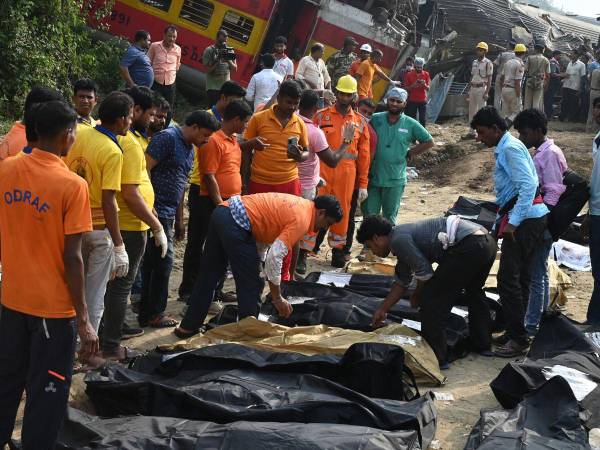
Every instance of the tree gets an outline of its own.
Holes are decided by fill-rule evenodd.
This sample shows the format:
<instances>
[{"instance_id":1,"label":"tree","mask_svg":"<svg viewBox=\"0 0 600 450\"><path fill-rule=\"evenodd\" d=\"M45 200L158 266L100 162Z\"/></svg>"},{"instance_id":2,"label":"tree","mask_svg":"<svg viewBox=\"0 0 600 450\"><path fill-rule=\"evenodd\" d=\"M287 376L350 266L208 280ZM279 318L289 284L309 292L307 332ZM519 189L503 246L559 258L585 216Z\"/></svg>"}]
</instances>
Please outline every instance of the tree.
<instances>
[{"instance_id":1,"label":"tree","mask_svg":"<svg viewBox=\"0 0 600 450\"><path fill-rule=\"evenodd\" d=\"M93 10L90 5L98 2L90 2L82 0L5 0L0 3L0 105L0 115L6 118L16 119L21 117L24 98L33 86L40 85L56 88L61 91L69 98L71 94L71 83L78 78L87 77L94 79L103 90L114 90L119 84L117 68L121 45L118 39L102 42L93 40L93 30L87 26L87 20L91 15L99 19L106 16L112 8L112 1L106 2L99 9Z\"/></svg>"}]
</instances>

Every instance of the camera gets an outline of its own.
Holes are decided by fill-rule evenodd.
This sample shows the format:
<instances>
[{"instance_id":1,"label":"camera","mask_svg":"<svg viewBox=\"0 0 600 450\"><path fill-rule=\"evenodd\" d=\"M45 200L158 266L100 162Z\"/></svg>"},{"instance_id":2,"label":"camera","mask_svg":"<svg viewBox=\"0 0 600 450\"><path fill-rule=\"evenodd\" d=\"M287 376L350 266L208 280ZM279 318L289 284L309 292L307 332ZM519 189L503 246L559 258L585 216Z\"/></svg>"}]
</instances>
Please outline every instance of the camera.
<instances>
[{"instance_id":1,"label":"camera","mask_svg":"<svg viewBox=\"0 0 600 450\"><path fill-rule=\"evenodd\" d=\"M225 46L225 47L217 49L217 57L220 59L227 61L232 61L236 60L236 56L234 47Z\"/></svg>"}]
</instances>

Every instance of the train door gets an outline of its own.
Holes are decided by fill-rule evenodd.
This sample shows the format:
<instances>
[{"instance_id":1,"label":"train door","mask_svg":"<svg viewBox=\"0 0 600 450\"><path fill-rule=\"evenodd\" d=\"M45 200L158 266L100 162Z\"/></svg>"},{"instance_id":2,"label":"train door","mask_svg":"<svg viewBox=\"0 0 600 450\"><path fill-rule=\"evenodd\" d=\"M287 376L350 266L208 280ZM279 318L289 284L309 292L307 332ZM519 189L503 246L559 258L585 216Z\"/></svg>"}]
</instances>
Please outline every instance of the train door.
<instances>
[{"instance_id":1,"label":"train door","mask_svg":"<svg viewBox=\"0 0 600 450\"><path fill-rule=\"evenodd\" d=\"M265 38L260 53L272 52L273 40L278 36L282 36L286 37L288 41L287 48L287 53L289 57L296 61L302 57L305 52L315 27L319 8L318 2L294 0L279 0L275 9Z\"/></svg>"}]
</instances>

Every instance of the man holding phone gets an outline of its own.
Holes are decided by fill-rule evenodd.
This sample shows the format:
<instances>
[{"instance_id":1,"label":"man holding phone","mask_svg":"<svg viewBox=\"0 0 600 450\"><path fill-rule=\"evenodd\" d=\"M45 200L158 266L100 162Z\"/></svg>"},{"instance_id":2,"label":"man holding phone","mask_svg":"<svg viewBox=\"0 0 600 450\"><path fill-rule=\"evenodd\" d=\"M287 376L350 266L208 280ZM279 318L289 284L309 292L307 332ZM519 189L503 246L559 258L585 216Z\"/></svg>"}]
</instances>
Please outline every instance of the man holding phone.
<instances>
[{"instance_id":1,"label":"man holding phone","mask_svg":"<svg viewBox=\"0 0 600 450\"><path fill-rule=\"evenodd\" d=\"M296 114L302 93L300 87L295 81L288 80L281 83L276 104L269 108L253 115L248 124L244 137L247 140L259 137L263 138L268 144L264 149L255 151L251 157L243 161L242 173L247 173L248 165L250 169L250 179L247 186L247 194L275 192L291 194L301 196L301 188L298 170L298 163L306 160L309 156L308 145L308 133L304 121ZM284 260L282 268L282 280L286 281L290 280L290 268L292 264L292 252L288 252Z\"/></svg>"}]
</instances>

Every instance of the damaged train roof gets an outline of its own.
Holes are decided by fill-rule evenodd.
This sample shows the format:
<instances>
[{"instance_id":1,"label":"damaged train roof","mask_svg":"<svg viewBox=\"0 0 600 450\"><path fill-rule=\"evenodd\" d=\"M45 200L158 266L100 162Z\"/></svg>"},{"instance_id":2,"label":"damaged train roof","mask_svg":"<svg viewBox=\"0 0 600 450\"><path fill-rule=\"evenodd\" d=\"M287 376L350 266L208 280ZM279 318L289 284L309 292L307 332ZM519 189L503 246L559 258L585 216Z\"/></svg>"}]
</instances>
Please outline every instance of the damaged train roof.
<instances>
[{"instance_id":1,"label":"damaged train roof","mask_svg":"<svg viewBox=\"0 0 600 450\"><path fill-rule=\"evenodd\" d=\"M429 42L431 49L428 65L433 72L445 71L461 65L464 57L473 54L476 44L481 41L487 42L490 47L490 54L494 55L508 47L511 41L521 42L529 45L538 42L544 43L548 49L567 51L584 46L590 48L600 40L600 24L544 10L533 6L516 4L509 0L427 0L420 8L420 32Z\"/></svg>"}]
</instances>

